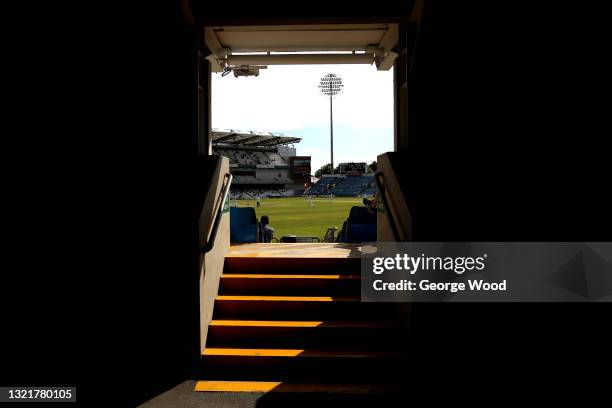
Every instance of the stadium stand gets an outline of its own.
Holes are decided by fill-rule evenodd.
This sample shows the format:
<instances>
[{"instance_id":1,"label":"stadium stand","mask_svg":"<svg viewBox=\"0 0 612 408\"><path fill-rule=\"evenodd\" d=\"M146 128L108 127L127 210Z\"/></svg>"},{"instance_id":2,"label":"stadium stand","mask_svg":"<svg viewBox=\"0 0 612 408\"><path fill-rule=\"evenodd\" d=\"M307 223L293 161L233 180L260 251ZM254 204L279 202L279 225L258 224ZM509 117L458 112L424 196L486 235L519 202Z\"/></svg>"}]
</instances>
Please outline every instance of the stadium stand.
<instances>
[{"instance_id":1,"label":"stadium stand","mask_svg":"<svg viewBox=\"0 0 612 408\"><path fill-rule=\"evenodd\" d=\"M364 195L373 195L375 191L375 184L373 174L365 174L360 176L351 176L323 177L308 190L303 194L322 195L333 194L339 197L352 197ZM327 188L328 185L333 185L334 187L330 189Z\"/></svg>"},{"instance_id":2,"label":"stadium stand","mask_svg":"<svg viewBox=\"0 0 612 408\"><path fill-rule=\"evenodd\" d=\"M363 195L371 196L375 194L376 190L376 186L375 182L374 177L371 177L371 181L369 183L364 189L361 193Z\"/></svg>"},{"instance_id":3,"label":"stadium stand","mask_svg":"<svg viewBox=\"0 0 612 408\"><path fill-rule=\"evenodd\" d=\"M318 195L322 195L329 194L331 190L328 190L328 185L336 185L342 181L343 177L323 177L317 181L306 193L307 194Z\"/></svg>"},{"instance_id":4,"label":"stadium stand","mask_svg":"<svg viewBox=\"0 0 612 408\"><path fill-rule=\"evenodd\" d=\"M296 150L294 145L302 139L285 135L270 133L260 133L230 130L220 130L216 129L212 131L213 153L228 157L230 161L230 171L234 177L231 188L231 198L282 197L293 195L297 191L303 191L305 184L310 184L310 156L296 156Z\"/></svg>"},{"instance_id":5,"label":"stadium stand","mask_svg":"<svg viewBox=\"0 0 612 408\"><path fill-rule=\"evenodd\" d=\"M291 197L304 194L319 195L327 195L332 194L338 197L351 197L373 195L376 190L373 173L365 173L366 163L340 163L341 174L331 176L325 175L313 185L305 189L303 188L310 184L310 156L296 156L295 144L300 142L300 138L271 133L260 133L231 130L221 130L216 129L212 131L213 153L228 157L230 161L230 170L233 176L231 191L231 198L250 198Z\"/></svg>"},{"instance_id":6,"label":"stadium stand","mask_svg":"<svg viewBox=\"0 0 612 408\"><path fill-rule=\"evenodd\" d=\"M278 198L287 197L302 196L303 190L270 189L269 189L245 189L241 190L230 192L230 197L233 199L254 199L258 197L263 198Z\"/></svg>"},{"instance_id":7,"label":"stadium stand","mask_svg":"<svg viewBox=\"0 0 612 408\"><path fill-rule=\"evenodd\" d=\"M336 186L332 191L333 194L337 196L357 196L363 193L373 180L373 176L352 176L344 178L340 183L339 182Z\"/></svg>"}]
</instances>

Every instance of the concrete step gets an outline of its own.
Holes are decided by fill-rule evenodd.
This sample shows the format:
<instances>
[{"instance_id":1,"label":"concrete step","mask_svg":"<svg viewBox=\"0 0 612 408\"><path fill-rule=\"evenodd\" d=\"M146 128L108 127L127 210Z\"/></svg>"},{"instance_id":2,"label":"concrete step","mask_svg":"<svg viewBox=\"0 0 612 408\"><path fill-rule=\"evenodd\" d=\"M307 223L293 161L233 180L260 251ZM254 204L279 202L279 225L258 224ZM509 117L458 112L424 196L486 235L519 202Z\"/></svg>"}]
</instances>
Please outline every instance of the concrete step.
<instances>
[{"instance_id":1,"label":"concrete step","mask_svg":"<svg viewBox=\"0 0 612 408\"><path fill-rule=\"evenodd\" d=\"M206 347L202 354L204 356L244 357L255 358L279 357L300 359L307 358L360 358L364 359L379 358L402 358L406 356L402 354L386 350L380 351L374 351L370 349L365 350L329 349L280 349L276 348L270 349L246 348L226 348Z\"/></svg>"},{"instance_id":2,"label":"concrete step","mask_svg":"<svg viewBox=\"0 0 612 408\"><path fill-rule=\"evenodd\" d=\"M402 391L397 386L378 384L332 384L310 383L292 383L280 381L198 381L195 387L195 391L202 392L239 392L262 393L276 392L285 393L338 393L342 394L347 393L352 394L397 392Z\"/></svg>"},{"instance_id":3,"label":"concrete step","mask_svg":"<svg viewBox=\"0 0 612 408\"><path fill-rule=\"evenodd\" d=\"M321 275L309 274L222 274L220 281L219 294L226 295L303 295L359 295L361 279L359 275L319 274Z\"/></svg>"},{"instance_id":4,"label":"concrete step","mask_svg":"<svg viewBox=\"0 0 612 408\"><path fill-rule=\"evenodd\" d=\"M345 321L277 321L229 320L213 320L209 326L208 347L259 347L286 348L307 348L320 347L325 348L342 347L352 350L356 348L373 347L390 347L397 346L399 335L399 325L389 322Z\"/></svg>"},{"instance_id":5,"label":"concrete step","mask_svg":"<svg viewBox=\"0 0 612 408\"><path fill-rule=\"evenodd\" d=\"M387 321L395 319L396 313L392 305L384 303L362 303L359 296L258 296L220 295L216 297L214 308L214 320L312 320L319 321L348 320L352 319L366 321Z\"/></svg>"},{"instance_id":6,"label":"concrete step","mask_svg":"<svg viewBox=\"0 0 612 408\"><path fill-rule=\"evenodd\" d=\"M286 274L290 272L297 274L336 274L344 275L359 274L361 266L360 262L360 258L284 258L259 257L255 258L225 258L224 274L230 274L234 273L245 274L250 273L259 274L263 273L268 274Z\"/></svg>"},{"instance_id":7,"label":"concrete step","mask_svg":"<svg viewBox=\"0 0 612 408\"><path fill-rule=\"evenodd\" d=\"M301 352L294 349L235 349L207 348L196 373L197 378L203 380L248 380L263 381L282 380L294 382L319 382L324 383L345 382L350 383L375 382L400 382L408 376L410 368L410 359L399 350L386 352L382 348L368 354L366 349L356 349L351 351L344 349L329 349L325 350L305 349ZM267 355L254 355L262 352ZM286 356L291 353L295 355Z\"/></svg>"}]
</instances>

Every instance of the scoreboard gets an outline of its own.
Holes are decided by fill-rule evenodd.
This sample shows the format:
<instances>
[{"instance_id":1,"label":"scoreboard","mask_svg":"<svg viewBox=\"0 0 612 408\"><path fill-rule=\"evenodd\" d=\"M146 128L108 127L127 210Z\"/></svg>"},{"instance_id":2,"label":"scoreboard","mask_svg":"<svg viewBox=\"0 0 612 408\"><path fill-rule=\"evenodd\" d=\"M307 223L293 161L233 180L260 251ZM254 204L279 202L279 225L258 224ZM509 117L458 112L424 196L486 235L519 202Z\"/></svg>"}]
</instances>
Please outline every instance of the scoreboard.
<instances>
[{"instance_id":1,"label":"scoreboard","mask_svg":"<svg viewBox=\"0 0 612 408\"><path fill-rule=\"evenodd\" d=\"M340 163L338 169L339 167L339 174L350 175L359 175L363 174L367 172L367 163L363 162L354 163L353 161L348 163Z\"/></svg>"}]
</instances>

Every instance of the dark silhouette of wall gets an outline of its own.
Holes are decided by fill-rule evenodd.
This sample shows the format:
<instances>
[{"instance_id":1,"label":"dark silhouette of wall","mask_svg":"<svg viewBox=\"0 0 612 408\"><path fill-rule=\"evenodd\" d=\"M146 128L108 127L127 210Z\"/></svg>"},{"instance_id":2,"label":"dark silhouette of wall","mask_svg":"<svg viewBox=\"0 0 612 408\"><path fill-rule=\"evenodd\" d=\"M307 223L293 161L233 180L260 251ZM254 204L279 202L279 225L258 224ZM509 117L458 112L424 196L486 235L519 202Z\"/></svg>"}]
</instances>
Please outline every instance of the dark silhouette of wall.
<instances>
[{"instance_id":1,"label":"dark silhouette of wall","mask_svg":"<svg viewBox=\"0 0 612 408\"><path fill-rule=\"evenodd\" d=\"M25 132L8 133L23 153L7 170L6 201L13 206L6 213L14 224L6 249L13 259L3 270L3 317L13 325L4 331L2 370L8 384L77 384L79 401L133 406L188 378L198 358L197 279L197 212L201 187L197 158L195 72L189 34L178 3L143 9L128 19L123 9L112 13L121 23L94 20L100 10L78 10L77 24L59 24L57 39L45 31L23 46L34 59L25 79L37 87L21 93L35 99L20 124L34 127ZM593 55L600 55L598 23L576 28L577 21L589 22L579 6L563 7L552 3L540 9L485 2L427 3L410 86L408 162L416 240L611 240L606 152L601 137L611 132L600 129L603 106L589 91L600 89ZM609 310L602 305L478 304L415 304L412 325L416 358L410 372L453 377L455 386L473 379L461 375L465 366L493 375L479 377L481 384L504 388L511 381L506 368L523 368L522 384L544 377L559 380L557 388L566 390L567 373L585 375L588 362L601 359ZM244 8L226 2L208 3L213 18L287 15L309 17L370 17L373 9L326 2L267 4L252 3ZM381 16L396 16L400 2L373 10Z\"/></svg>"}]
</instances>

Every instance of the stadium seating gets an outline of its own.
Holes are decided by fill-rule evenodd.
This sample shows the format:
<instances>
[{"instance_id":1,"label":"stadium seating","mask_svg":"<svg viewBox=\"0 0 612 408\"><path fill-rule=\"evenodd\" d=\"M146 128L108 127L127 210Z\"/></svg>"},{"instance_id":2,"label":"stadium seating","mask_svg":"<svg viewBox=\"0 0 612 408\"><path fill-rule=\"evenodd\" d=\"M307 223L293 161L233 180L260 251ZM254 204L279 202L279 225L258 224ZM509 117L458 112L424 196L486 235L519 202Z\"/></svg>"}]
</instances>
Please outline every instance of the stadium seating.
<instances>
[{"instance_id":1,"label":"stadium seating","mask_svg":"<svg viewBox=\"0 0 612 408\"><path fill-rule=\"evenodd\" d=\"M268 160L270 164L274 164L276 166L289 166L289 164L280 154L273 152L265 152L266 160Z\"/></svg>"},{"instance_id":2,"label":"stadium seating","mask_svg":"<svg viewBox=\"0 0 612 408\"><path fill-rule=\"evenodd\" d=\"M262 164L259 156L255 155L250 152L246 151L241 151L225 149L216 149L213 151L217 154L225 156L229 158L231 164L237 164L243 166L251 166L259 164Z\"/></svg>"},{"instance_id":3,"label":"stadium seating","mask_svg":"<svg viewBox=\"0 0 612 408\"><path fill-rule=\"evenodd\" d=\"M375 191L374 175L364 175L362 176L334 177L326 177L322 178L307 191L305 192L306 194L321 195L325 195L330 193L340 197L353 197L363 195L373 195ZM327 184L334 184L335 188L328 190L327 188Z\"/></svg>"},{"instance_id":4,"label":"stadium seating","mask_svg":"<svg viewBox=\"0 0 612 408\"><path fill-rule=\"evenodd\" d=\"M236 164L240 166L267 165L273 165L276 167L289 167L289 163L279 154L274 152L268 152L256 150L248 151L250 150L236 150L215 148L214 153L228 157L231 164Z\"/></svg>"},{"instance_id":5,"label":"stadium seating","mask_svg":"<svg viewBox=\"0 0 612 408\"><path fill-rule=\"evenodd\" d=\"M367 187L371 180L371 177L365 176L355 176L353 177L346 177L339 183L336 186L332 191L333 194L340 197L352 197L360 195Z\"/></svg>"},{"instance_id":6,"label":"stadium seating","mask_svg":"<svg viewBox=\"0 0 612 408\"><path fill-rule=\"evenodd\" d=\"M340 183L343 177L323 177L307 191L307 194L319 195L324 194L328 194L327 185L332 184L336 184Z\"/></svg>"},{"instance_id":7,"label":"stadium seating","mask_svg":"<svg viewBox=\"0 0 612 408\"><path fill-rule=\"evenodd\" d=\"M301 139L277 133L244 131L229 129L212 129L211 135L213 143L212 148L214 154L221 155L229 158L230 170L233 176L232 185L230 191L232 199L244 198L248 199L270 197L289 197L295 195L295 189L300 189L304 184L310 171L309 161L305 162L300 161L301 165L296 167L299 171L292 171L291 158L296 157L296 150L293 144L299 143ZM291 191L279 191L284 188Z\"/></svg>"},{"instance_id":8,"label":"stadium seating","mask_svg":"<svg viewBox=\"0 0 612 408\"><path fill-rule=\"evenodd\" d=\"M254 209L250 207L238 208L240 207L230 207L230 243L253 243L257 242L257 230L258 228L256 214Z\"/></svg>"}]
</instances>

